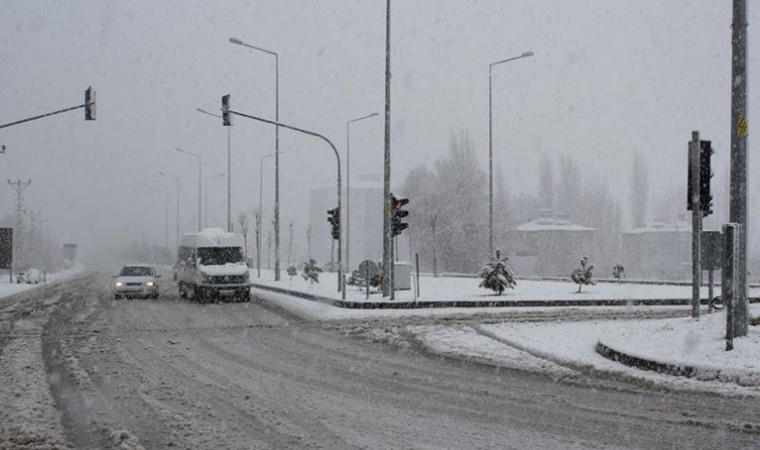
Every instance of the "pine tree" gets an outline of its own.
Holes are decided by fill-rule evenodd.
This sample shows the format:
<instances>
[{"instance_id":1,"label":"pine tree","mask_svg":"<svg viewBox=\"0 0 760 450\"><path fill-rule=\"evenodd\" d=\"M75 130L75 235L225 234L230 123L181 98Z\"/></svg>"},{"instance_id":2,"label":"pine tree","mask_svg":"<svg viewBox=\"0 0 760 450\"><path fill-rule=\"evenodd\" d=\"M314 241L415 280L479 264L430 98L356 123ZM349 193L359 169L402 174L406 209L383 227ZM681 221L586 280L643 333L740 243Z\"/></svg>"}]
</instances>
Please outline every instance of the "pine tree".
<instances>
[{"instance_id":1,"label":"pine tree","mask_svg":"<svg viewBox=\"0 0 760 450\"><path fill-rule=\"evenodd\" d=\"M612 273L613 277L617 279L619 284L620 284L622 278L626 277L625 276L625 272L624 267L620 264L616 264L613 268L613 269Z\"/></svg>"},{"instance_id":2,"label":"pine tree","mask_svg":"<svg viewBox=\"0 0 760 450\"><path fill-rule=\"evenodd\" d=\"M497 250L495 259L490 262L485 266L480 275L483 280L479 286L484 288L494 290L499 296L507 288L513 289L516 284L513 273L505 264L509 257L500 258L500 251Z\"/></svg>"},{"instance_id":3,"label":"pine tree","mask_svg":"<svg viewBox=\"0 0 760 450\"><path fill-rule=\"evenodd\" d=\"M580 261L582 267L575 269L571 275L572 280L579 285L577 293L581 292L582 285L596 285L595 281L592 279L593 275L592 271L594 267L593 264L587 265L588 261L588 257L583 256Z\"/></svg>"},{"instance_id":4,"label":"pine tree","mask_svg":"<svg viewBox=\"0 0 760 450\"><path fill-rule=\"evenodd\" d=\"M305 280L309 280L311 284L312 283L319 283L318 279L319 275L323 270L317 266L315 259L310 259L308 263L305 264L302 275Z\"/></svg>"}]
</instances>

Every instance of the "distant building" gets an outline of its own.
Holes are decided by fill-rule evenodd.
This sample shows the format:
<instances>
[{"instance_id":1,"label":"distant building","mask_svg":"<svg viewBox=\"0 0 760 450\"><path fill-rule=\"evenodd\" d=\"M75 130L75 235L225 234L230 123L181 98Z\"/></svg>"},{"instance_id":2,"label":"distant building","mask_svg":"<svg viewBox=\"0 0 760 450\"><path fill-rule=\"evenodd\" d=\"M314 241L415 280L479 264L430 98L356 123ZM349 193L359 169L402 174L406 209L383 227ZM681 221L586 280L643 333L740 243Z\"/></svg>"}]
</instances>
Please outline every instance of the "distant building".
<instances>
[{"instance_id":1,"label":"distant building","mask_svg":"<svg viewBox=\"0 0 760 450\"><path fill-rule=\"evenodd\" d=\"M622 234L622 259L627 277L645 279L682 280L691 278L691 247L692 241L691 226L688 221L683 220L672 223L663 223L655 221L652 225L642 228L632 230Z\"/></svg>"},{"instance_id":2,"label":"distant building","mask_svg":"<svg viewBox=\"0 0 760 450\"><path fill-rule=\"evenodd\" d=\"M594 263L597 252L598 230L571 223L568 219L563 216L554 217L546 216L518 226L511 230L507 231L507 245L506 252L510 259L511 266L517 276L569 276L575 268L579 267L579 261L584 256L588 257L590 262Z\"/></svg>"},{"instance_id":3,"label":"distant building","mask_svg":"<svg viewBox=\"0 0 760 450\"><path fill-rule=\"evenodd\" d=\"M352 178L350 199L351 205L348 209L346 190L342 194L341 230L344 236L343 249L345 258L347 242L346 237L346 211L350 211L350 258L351 270L356 269L361 261L368 259L378 261L382 259L383 197L383 186L381 176L359 176L356 181ZM312 190L310 197L310 223L312 231L311 244L311 256L322 266L333 258L337 263L337 241L333 241L330 235L330 225L327 221L327 210L337 206L336 188L331 187Z\"/></svg>"}]
</instances>

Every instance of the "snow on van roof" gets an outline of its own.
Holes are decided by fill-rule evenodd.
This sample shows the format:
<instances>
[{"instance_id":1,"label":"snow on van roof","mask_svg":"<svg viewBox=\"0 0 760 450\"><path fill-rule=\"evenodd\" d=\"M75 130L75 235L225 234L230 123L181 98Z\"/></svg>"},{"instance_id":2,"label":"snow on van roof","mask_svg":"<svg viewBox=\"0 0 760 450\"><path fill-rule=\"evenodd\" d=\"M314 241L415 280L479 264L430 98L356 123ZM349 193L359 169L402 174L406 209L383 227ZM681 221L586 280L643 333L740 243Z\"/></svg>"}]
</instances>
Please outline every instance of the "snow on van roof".
<instances>
[{"instance_id":1,"label":"snow on van roof","mask_svg":"<svg viewBox=\"0 0 760 450\"><path fill-rule=\"evenodd\" d=\"M234 233L224 231L223 229L217 228L205 228L199 232L193 233L187 233L182 236L182 245L188 245L197 247L206 246L220 246L224 243L228 246L242 246L243 242L242 236Z\"/></svg>"}]
</instances>

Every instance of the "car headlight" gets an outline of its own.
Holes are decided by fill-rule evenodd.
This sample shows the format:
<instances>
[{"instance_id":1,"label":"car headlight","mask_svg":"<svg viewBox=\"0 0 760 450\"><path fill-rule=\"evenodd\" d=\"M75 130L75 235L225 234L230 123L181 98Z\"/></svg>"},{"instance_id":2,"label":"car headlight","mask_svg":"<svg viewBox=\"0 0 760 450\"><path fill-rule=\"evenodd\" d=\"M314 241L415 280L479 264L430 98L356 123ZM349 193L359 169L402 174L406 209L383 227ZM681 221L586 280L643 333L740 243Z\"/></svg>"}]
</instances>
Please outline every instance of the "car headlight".
<instances>
[{"instance_id":1,"label":"car headlight","mask_svg":"<svg viewBox=\"0 0 760 450\"><path fill-rule=\"evenodd\" d=\"M116 281L115 286L119 287L123 285L124 284L120 281Z\"/></svg>"},{"instance_id":2,"label":"car headlight","mask_svg":"<svg viewBox=\"0 0 760 450\"><path fill-rule=\"evenodd\" d=\"M146 284L146 286L154 286L155 283L152 281L147 281Z\"/></svg>"}]
</instances>

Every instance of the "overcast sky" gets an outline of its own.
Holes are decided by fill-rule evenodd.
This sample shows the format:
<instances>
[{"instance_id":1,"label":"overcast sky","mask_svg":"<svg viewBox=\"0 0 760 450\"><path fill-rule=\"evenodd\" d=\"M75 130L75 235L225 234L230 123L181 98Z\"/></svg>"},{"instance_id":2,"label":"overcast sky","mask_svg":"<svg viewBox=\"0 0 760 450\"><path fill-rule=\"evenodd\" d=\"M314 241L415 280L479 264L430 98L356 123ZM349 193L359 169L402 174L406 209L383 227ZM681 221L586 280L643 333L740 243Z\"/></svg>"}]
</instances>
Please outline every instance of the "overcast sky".
<instances>
[{"instance_id":1,"label":"overcast sky","mask_svg":"<svg viewBox=\"0 0 760 450\"><path fill-rule=\"evenodd\" d=\"M233 109L274 119L274 57L229 43L231 37L280 53L280 121L324 134L336 144L345 163L346 121L375 111L382 115L351 126L351 171L353 182L362 173L382 174L385 49L385 0L173 1L4 1L0 2L0 124L83 103L83 92L90 84L97 92L97 122L85 122L81 110L1 130L0 141L8 150L0 158L1 179L32 179L24 194L28 209L41 211L61 240L78 242L86 250L112 240L129 241L144 234L149 241L164 244L165 191L170 195L170 245L173 241L177 175L181 177L181 229L188 232L197 225L197 160L175 151L177 147L203 155L203 178L226 172L226 130L219 120L196 112L197 107L218 111L222 94L232 94ZM472 134L483 170L488 166L488 64L532 50L535 56L497 66L493 71L494 153L510 192L537 192L539 157L572 152L588 171L608 176L627 215L628 179L633 150L641 150L649 165L653 190L678 189L685 183L686 144L693 129L714 142L715 183L726 183L730 140L730 43L731 1L453 1L394 1L392 12L392 125L393 185L401 185L409 168L432 163L447 152L450 132L464 130ZM308 191L335 184L335 160L331 150L323 141L281 130L282 221L301 224L308 214ZM233 215L257 207L260 157L274 151L274 128L236 117L232 133ZM758 63L752 50L759 41L760 8L749 4L749 90L750 130L755 129L752 113L760 107ZM210 224L224 227L226 183L219 178L208 181ZM273 160L265 160L265 214L271 215ZM16 192L8 185L0 195L0 215L12 214ZM755 152L751 134L748 150Z\"/></svg>"}]
</instances>

